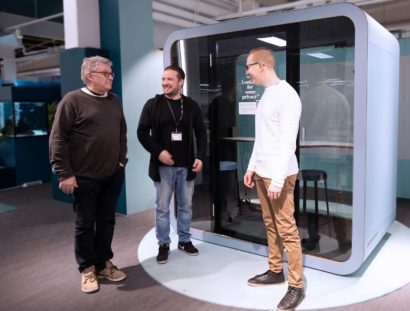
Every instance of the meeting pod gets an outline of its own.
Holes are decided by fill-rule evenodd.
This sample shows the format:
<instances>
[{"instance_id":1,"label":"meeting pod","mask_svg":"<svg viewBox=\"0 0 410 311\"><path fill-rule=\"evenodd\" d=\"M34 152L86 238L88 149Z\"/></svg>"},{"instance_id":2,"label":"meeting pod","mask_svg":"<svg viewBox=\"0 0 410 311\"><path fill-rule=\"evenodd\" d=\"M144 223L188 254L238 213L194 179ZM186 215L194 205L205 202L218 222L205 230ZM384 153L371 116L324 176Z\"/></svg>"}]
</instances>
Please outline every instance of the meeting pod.
<instances>
[{"instance_id":1,"label":"meeting pod","mask_svg":"<svg viewBox=\"0 0 410 311\"><path fill-rule=\"evenodd\" d=\"M300 172L295 191L295 215L302 243L305 266L345 276L357 271L377 247L382 247L383 241L388 238L388 230L395 218L399 71L399 45L394 36L354 4L342 3L231 21L176 31L168 37L164 50L164 65L177 64L184 69L186 76L183 93L198 101L203 113L208 133L208 152L203 171L197 176L193 201L193 220L191 232L194 238L248 252L266 256L266 232L256 191L244 187L243 178L252 150L254 131L254 113L263 89L252 84L246 74L245 65L248 52L255 47L268 47L275 56L275 68L280 78L286 80L297 90L302 102L302 112L297 147Z\"/></svg>"}]
</instances>

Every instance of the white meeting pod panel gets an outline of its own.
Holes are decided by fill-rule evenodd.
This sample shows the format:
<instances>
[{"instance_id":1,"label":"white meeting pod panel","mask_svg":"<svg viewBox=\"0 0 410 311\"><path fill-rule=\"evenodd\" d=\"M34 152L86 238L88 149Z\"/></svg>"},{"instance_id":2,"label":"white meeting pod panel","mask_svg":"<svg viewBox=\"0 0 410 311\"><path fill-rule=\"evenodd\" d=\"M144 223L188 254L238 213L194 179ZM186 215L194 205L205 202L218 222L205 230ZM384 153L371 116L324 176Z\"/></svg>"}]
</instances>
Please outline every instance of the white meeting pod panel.
<instances>
[{"instance_id":1,"label":"white meeting pod panel","mask_svg":"<svg viewBox=\"0 0 410 311\"><path fill-rule=\"evenodd\" d=\"M176 31L169 36L164 47L164 65L177 64L186 72L184 94L193 98L201 105L208 134L208 152L203 171L197 176L193 204L192 236L197 239L265 256L267 252L266 234L259 202L254 189L244 189L243 180L252 148L254 132L254 113L257 102L263 91L261 87L253 85L246 75L245 65L248 51L256 47L268 47L275 56L275 67L280 78L288 81L299 93L302 103L302 112L297 148L300 172L295 192L295 214L302 242L305 266L341 275L348 275L358 270L377 246L382 247L384 240L388 238L387 230L395 219L399 69L399 46L395 37L357 6L343 3L236 20Z\"/></svg>"}]
</instances>

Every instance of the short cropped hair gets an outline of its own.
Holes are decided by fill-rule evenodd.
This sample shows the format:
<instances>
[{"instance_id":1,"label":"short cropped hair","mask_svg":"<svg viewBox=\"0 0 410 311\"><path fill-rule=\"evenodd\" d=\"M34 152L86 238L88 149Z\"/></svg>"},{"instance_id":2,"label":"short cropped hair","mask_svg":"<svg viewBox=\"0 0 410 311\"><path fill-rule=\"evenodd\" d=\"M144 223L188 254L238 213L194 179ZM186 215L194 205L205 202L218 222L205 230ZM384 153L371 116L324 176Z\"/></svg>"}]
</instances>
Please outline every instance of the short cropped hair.
<instances>
[{"instance_id":1,"label":"short cropped hair","mask_svg":"<svg viewBox=\"0 0 410 311\"><path fill-rule=\"evenodd\" d=\"M84 58L82 63L81 70L81 80L85 83L83 84L87 84L87 74L93 71L95 71L100 64L105 64L111 67L112 67L112 63L109 59L96 55L98 56L87 57L89 58Z\"/></svg>"},{"instance_id":2,"label":"short cropped hair","mask_svg":"<svg viewBox=\"0 0 410 311\"><path fill-rule=\"evenodd\" d=\"M248 55L252 55L254 61L256 62L260 62L264 64L272 69L274 69L275 63L275 61L272 50L269 49L264 47L258 47L251 50Z\"/></svg>"},{"instance_id":3,"label":"short cropped hair","mask_svg":"<svg viewBox=\"0 0 410 311\"><path fill-rule=\"evenodd\" d=\"M168 70L172 70L178 73L177 74L178 79L186 80L185 79L185 74L182 68L176 65L171 65L167 66L164 70L164 71Z\"/></svg>"}]
</instances>

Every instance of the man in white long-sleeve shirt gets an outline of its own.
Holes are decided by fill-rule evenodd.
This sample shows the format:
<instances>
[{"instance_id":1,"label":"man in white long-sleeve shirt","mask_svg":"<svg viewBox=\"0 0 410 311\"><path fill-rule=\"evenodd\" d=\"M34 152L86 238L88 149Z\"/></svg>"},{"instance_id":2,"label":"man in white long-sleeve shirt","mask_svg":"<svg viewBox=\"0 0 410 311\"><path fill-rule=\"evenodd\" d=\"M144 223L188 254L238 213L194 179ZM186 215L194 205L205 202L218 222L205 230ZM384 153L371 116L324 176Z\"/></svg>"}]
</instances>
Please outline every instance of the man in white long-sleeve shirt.
<instances>
[{"instance_id":1,"label":"man in white long-sleeve shirt","mask_svg":"<svg viewBox=\"0 0 410 311\"><path fill-rule=\"evenodd\" d=\"M301 102L297 93L285 80L280 80L274 69L274 58L272 52L265 48L257 48L250 51L246 63L246 72L254 84L266 87L256 109L255 122L255 142L244 181L245 186L252 188L255 183L262 208L263 217L267 232L268 246L269 251L268 256L269 270L248 280L249 286L260 286L284 283L283 264L283 251L285 248L288 258L288 291L278 305L278 310L293 310L304 298L302 259L302 254L300 240L294 216L294 189L299 169L295 153L297 136L301 111Z\"/></svg>"}]
</instances>

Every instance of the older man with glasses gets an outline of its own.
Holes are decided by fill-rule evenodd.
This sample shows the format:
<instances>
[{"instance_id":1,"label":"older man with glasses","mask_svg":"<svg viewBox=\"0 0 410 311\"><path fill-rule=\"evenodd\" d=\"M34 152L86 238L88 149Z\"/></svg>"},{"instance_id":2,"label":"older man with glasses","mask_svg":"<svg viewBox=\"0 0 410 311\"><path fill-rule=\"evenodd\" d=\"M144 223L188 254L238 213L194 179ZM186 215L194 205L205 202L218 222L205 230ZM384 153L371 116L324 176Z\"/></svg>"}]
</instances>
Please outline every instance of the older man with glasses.
<instances>
[{"instance_id":1,"label":"older man with glasses","mask_svg":"<svg viewBox=\"0 0 410 311\"><path fill-rule=\"evenodd\" d=\"M114 76L111 60L98 56L83 59L81 70L81 77L86 87L67 93L58 105L50 136L50 162L60 181L59 188L66 194L73 195L73 206L75 214L75 256L82 276L81 289L85 294L100 290L97 278L106 278L112 281L120 281L125 279L126 275L110 262L114 255L111 247L114 231L116 206L124 180L127 148L126 141L126 125L120 100L116 95L110 92Z\"/></svg>"}]
</instances>

